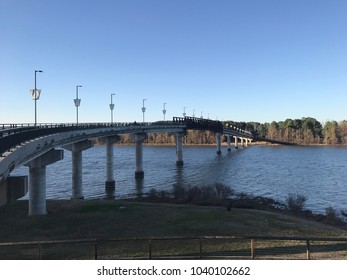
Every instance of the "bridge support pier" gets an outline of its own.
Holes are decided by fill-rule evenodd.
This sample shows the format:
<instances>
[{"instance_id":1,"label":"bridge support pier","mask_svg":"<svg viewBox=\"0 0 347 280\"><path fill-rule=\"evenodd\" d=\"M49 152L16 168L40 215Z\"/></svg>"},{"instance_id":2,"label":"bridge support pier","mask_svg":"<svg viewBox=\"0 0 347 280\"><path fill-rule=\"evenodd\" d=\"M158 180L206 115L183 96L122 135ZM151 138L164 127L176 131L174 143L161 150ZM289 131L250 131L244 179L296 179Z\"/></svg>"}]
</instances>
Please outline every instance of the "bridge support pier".
<instances>
[{"instance_id":1,"label":"bridge support pier","mask_svg":"<svg viewBox=\"0 0 347 280\"><path fill-rule=\"evenodd\" d=\"M183 156L183 138L185 135L185 133L176 133L176 157L177 155L176 164L178 166L182 166L184 165Z\"/></svg>"},{"instance_id":2,"label":"bridge support pier","mask_svg":"<svg viewBox=\"0 0 347 280\"><path fill-rule=\"evenodd\" d=\"M221 134L219 131L216 135L217 151L216 153L219 155L221 154L221 141L222 143Z\"/></svg>"},{"instance_id":3,"label":"bridge support pier","mask_svg":"<svg viewBox=\"0 0 347 280\"><path fill-rule=\"evenodd\" d=\"M226 135L227 139L227 151L230 152L231 150L231 138L230 134L228 134Z\"/></svg>"},{"instance_id":4,"label":"bridge support pier","mask_svg":"<svg viewBox=\"0 0 347 280\"><path fill-rule=\"evenodd\" d=\"M244 147L244 138L240 137L241 141L241 147Z\"/></svg>"},{"instance_id":5,"label":"bridge support pier","mask_svg":"<svg viewBox=\"0 0 347 280\"><path fill-rule=\"evenodd\" d=\"M46 206L46 166L54 163L58 161L63 159L63 150L54 150L54 149L32 160L25 165L29 167L29 215L47 215Z\"/></svg>"},{"instance_id":6,"label":"bridge support pier","mask_svg":"<svg viewBox=\"0 0 347 280\"><path fill-rule=\"evenodd\" d=\"M244 138L245 142L245 147L248 147L248 139L246 138Z\"/></svg>"},{"instance_id":7,"label":"bridge support pier","mask_svg":"<svg viewBox=\"0 0 347 280\"><path fill-rule=\"evenodd\" d=\"M72 152L72 192L71 199L82 199L84 198L82 188L82 151L90 148L94 146L93 145L90 140L87 140L83 141L64 146L63 148L64 148Z\"/></svg>"},{"instance_id":8,"label":"bridge support pier","mask_svg":"<svg viewBox=\"0 0 347 280\"><path fill-rule=\"evenodd\" d=\"M238 149L238 137L237 136L233 136L233 137L235 140L235 149Z\"/></svg>"},{"instance_id":9,"label":"bridge support pier","mask_svg":"<svg viewBox=\"0 0 347 280\"><path fill-rule=\"evenodd\" d=\"M106 174L105 187L106 191L114 191L115 189L114 169L114 151L113 144L121 139L120 138L120 137L116 135L117 136L110 136L105 138L106 140Z\"/></svg>"},{"instance_id":10,"label":"bridge support pier","mask_svg":"<svg viewBox=\"0 0 347 280\"><path fill-rule=\"evenodd\" d=\"M143 158L142 145L143 141L147 138L147 134L145 133L137 133L135 134L136 152L136 164L135 175L135 179L142 179L144 178L143 163Z\"/></svg>"}]
</instances>

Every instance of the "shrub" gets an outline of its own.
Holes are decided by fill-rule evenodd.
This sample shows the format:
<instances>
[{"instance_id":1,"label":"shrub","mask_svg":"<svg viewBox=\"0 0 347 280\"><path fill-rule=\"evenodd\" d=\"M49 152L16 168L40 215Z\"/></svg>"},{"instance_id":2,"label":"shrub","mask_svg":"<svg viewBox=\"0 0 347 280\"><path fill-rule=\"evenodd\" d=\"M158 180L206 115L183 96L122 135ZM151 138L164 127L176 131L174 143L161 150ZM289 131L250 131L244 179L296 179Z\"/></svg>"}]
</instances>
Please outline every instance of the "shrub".
<instances>
[{"instance_id":1,"label":"shrub","mask_svg":"<svg viewBox=\"0 0 347 280\"><path fill-rule=\"evenodd\" d=\"M170 194L166 191L159 191L159 192L153 188L151 188L149 192L148 192L146 197L141 199L144 199L151 202L170 202Z\"/></svg>"},{"instance_id":2,"label":"shrub","mask_svg":"<svg viewBox=\"0 0 347 280\"><path fill-rule=\"evenodd\" d=\"M147 197L147 199L150 201L156 201L158 198L158 194L157 189L156 191L153 187L148 194Z\"/></svg>"},{"instance_id":3,"label":"shrub","mask_svg":"<svg viewBox=\"0 0 347 280\"><path fill-rule=\"evenodd\" d=\"M185 188L180 184L175 184L173 190L173 197L175 202L178 203L183 203L185 202L186 192Z\"/></svg>"},{"instance_id":4,"label":"shrub","mask_svg":"<svg viewBox=\"0 0 347 280\"><path fill-rule=\"evenodd\" d=\"M217 183L213 186L215 186L216 194L217 198L221 200L224 200L230 196L234 194L234 192L231 187L230 187L223 184Z\"/></svg>"},{"instance_id":5,"label":"shrub","mask_svg":"<svg viewBox=\"0 0 347 280\"><path fill-rule=\"evenodd\" d=\"M241 208L250 209L269 210L275 210L282 209L284 208L283 204L271 198L264 197L260 196L255 196L249 195L245 193L238 193L234 198L229 200L229 204L227 206L227 210L230 210L230 208Z\"/></svg>"},{"instance_id":6,"label":"shrub","mask_svg":"<svg viewBox=\"0 0 347 280\"><path fill-rule=\"evenodd\" d=\"M304 195L294 194L291 193L287 195L286 202L286 206L289 212L291 212L297 215L298 214L300 214L303 210L307 199Z\"/></svg>"},{"instance_id":7,"label":"shrub","mask_svg":"<svg viewBox=\"0 0 347 280\"><path fill-rule=\"evenodd\" d=\"M343 220L342 219L339 215L332 207L329 207L325 209L326 219L326 223L332 225L339 225L343 224Z\"/></svg>"},{"instance_id":8,"label":"shrub","mask_svg":"<svg viewBox=\"0 0 347 280\"><path fill-rule=\"evenodd\" d=\"M176 184L171 195L167 192L158 192L152 189L147 196L148 200L162 202L166 202L170 201L176 203L189 203L203 205L222 205L225 201L234 191L228 186L221 184L217 183L213 185L208 185L196 186L192 187L190 186L186 187L180 184Z\"/></svg>"}]
</instances>

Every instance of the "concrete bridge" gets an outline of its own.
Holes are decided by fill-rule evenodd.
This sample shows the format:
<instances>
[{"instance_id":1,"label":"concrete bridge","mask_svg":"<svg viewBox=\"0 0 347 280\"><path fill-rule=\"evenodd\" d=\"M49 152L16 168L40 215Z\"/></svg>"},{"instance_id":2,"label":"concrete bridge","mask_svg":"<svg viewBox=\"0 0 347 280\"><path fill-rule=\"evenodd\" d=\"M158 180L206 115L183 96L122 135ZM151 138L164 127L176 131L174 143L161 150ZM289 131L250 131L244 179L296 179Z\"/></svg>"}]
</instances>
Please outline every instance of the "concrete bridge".
<instances>
[{"instance_id":1,"label":"concrete bridge","mask_svg":"<svg viewBox=\"0 0 347 280\"><path fill-rule=\"evenodd\" d=\"M234 127L224 127L222 122L205 119L190 117L179 118L174 116L173 121L162 121L150 123L103 123L73 124L51 124L29 125L20 124L0 125L0 206L21 197L29 190L29 215L46 215L46 166L63 159L64 149L72 152L72 199L83 199L82 184L82 152L93 146L91 139L96 138L106 145L106 177L105 186L107 190L115 190L113 144L120 139L119 135L126 134L131 134L135 142L136 161L135 166L135 179L142 179L144 175L142 149L142 144L148 133L174 133L176 137L176 165L183 166L183 140L187 130L206 130L215 132L217 147L217 154L221 154L222 134L226 134L227 144L227 150L231 152L231 138L234 137L235 148L238 148L239 139L241 146L246 146L252 141L253 137L251 133ZM26 176L10 176L11 172L22 165L29 167L29 182Z\"/></svg>"}]
</instances>

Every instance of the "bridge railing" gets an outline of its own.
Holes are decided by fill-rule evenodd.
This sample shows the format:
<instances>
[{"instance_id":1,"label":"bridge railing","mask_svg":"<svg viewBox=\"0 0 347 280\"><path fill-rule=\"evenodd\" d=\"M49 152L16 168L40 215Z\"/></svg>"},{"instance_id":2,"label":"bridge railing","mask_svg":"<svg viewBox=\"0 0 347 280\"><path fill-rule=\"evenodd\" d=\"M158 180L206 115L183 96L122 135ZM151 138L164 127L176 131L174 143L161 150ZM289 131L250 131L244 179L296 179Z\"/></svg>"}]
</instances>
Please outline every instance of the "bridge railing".
<instances>
[{"instance_id":1,"label":"bridge railing","mask_svg":"<svg viewBox=\"0 0 347 280\"><path fill-rule=\"evenodd\" d=\"M74 123L52 124L53 123L35 125L30 123L24 124L0 124L0 157L7 151L17 146L26 141L51 134L80 130L98 128L103 128L139 126L145 126L162 125L166 126L179 125L184 125L187 129L198 130L205 130L222 133L225 129L222 122L208 119L189 117L174 117L172 121L168 121L148 122L144 123L130 122L106 123L82 123L78 124ZM251 136L251 133L234 128L227 128L228 131Z\"/></svg>"},{"instance_id":2,"label":"bridge railing","mask_svg":"<svg viewBox=\"0 0 347 280\"><path fill-rule=\"evenodd\" d=\"M186 125L187 130L188 129L197 130L207 130L215 132L223 132L223 126L222 122L213 120L200 118L193 117L189 117L185 116L187 117L173 117L173 122L177 124L181 124Z\"/></svg>"},{"instance_id":3,"label":"bridge railing","mask_svg":"<svg viewBox=\"0 0 347 280\"><path fill-rule=\"evenodd\" d=\"M107 123L79 123L78 125L75 123L45 123L37 124L35 127L35 124L28 123L20 124L0 124L0 138L2 133L7 133L10 131L16 132L17 131L23 131L23 130L36 128L37 129L51 127L73 127L76 129L82 129L92 127L118 127L123 126L142 125L149 126L147 125L152 125L152 122L139 123L135 122L117 122L111 123L105 122Z\"/></svg>"},{"instance_id":4,"label":"bridge railing","mask_svg":"<svg viewBox=\"0 0 347 280\"><path fill-rule=\"evenodd\" d=\"M240 136L253 138L253 134L250 132L236 127L230 126L228 126L224 127L223 123L220 121L218 121L207 119L193 117L189 117L185 116L187 117L175 117L173 118L173 122L179 124L186 125L187 129L198 130L208 130L210 131L223 133L229 134L229 133Z\"/></svg>"},{"instance_id":5,"label":"bridge railing","mask_svg":"<svg viewBox=\"0 0 347 280\"><path fill-rule=\"evenodd\" d=\"M0 124L0 157L7 151L25 142L39 137L46 136L51 134L82 130L88 129L101 128L110 128L133 127L142 126L140 127L161 126L171 126L176 124L171 121L160 121L158 122L138 122L126 122L104 123L81 123L77 125L76 123L44 124L39 124L35 126L34 124Z\"/></svg>"},{"instance_id":6,"label":"bridge railing","mask_svg":"<svg viewBox=\"0 0 347 280\"><path fill-rule=\"evenodd\" d=\"M124 126L127 124L121 123L88 123L76 125L77 124L40 124L36 126L29 124L4 124L0 125L0 157L5 152L14 147L32 139L56 133L60 133L79 130L96 128L105 127L111 127Z\"/></svg>"},{"instance_id":7,"label":"bridge railing","mask_svg":"<svg viewBox=\"0 0 347 280\"><path fill-rule=\"evenodd\" d=\"M20 144L33 139L43 136L55 133L70 131L74 127L66 126L49 126L41 127L30 126L28 127L21 127L17 128L5 129L0 131L0 157L5 152L12 148L13 148Z\"/></svg>"}]
</instances>

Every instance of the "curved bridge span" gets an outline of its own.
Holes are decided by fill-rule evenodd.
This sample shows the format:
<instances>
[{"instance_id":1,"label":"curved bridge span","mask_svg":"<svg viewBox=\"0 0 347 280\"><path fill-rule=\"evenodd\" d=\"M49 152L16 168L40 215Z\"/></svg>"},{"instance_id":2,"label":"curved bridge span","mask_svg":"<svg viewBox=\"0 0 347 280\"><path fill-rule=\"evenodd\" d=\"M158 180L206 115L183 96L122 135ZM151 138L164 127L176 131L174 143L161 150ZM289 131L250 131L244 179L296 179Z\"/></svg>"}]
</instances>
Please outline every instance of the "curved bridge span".
<instances>
[{"instance_id":1,"label":"curved bridge span","mask_svg":"<svg viewBox=\"0 0 347 280\"><path fill-rule=\"evenodd\" d=\"M46 214L46 166L63 159L64 151L59 147L72 152L72 198L77 199L83 198L82 189L82 151L92 147L93 145L90 139L97 138L106 144L106 175L105 188L110 190L115 189L113 153L112 145L120 139L118 135L131 134L135 142L136 161L135 176L138 180L144 177L142 161L142 144L148 133L174 133L176 137L176 164L179 166L183 165L183 140L187 130L207 130L212 131L216 134L217 154L221 153L222 134L226 135L229 152L231 148L231 137L235 137L235 148L238 148L239 138L242 146L253 139L252 133L233 127L223 127L222 122L189 117L183 118L173 118L173 121L146 123L106 123L70 124L48 124L35 126L18 124L0 125L0 206L25 195L28 184L29 190L29 215L41 215ZM10 176L11 172L22 165L29 166L29 182L20 184ZM18 183L20 187L18 192Z\"/></svg>"}]
</instances>

